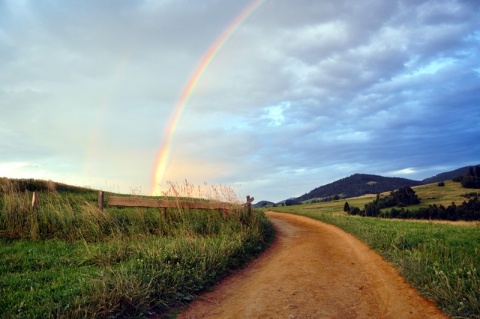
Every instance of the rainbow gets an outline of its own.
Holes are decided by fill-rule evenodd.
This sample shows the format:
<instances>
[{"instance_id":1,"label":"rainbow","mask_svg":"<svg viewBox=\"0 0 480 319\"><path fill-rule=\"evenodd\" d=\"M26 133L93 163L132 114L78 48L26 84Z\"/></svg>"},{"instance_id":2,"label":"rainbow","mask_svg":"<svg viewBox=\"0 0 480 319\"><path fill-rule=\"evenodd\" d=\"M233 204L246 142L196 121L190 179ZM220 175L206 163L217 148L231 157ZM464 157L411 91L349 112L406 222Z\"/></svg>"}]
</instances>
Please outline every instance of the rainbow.
<instances>
[{"instance_id":1,"label":"rainbow","mask_svg":"<svg viewBox=\"0 0 480 319\"><path fill-rule=\"evenodd\" d=\"M176 129L182 114L193 91L207 68L215 56L238 28L265 0L254 0L234 19L216 40L210 48L206 52L201 59L194 70L182 92L171 114L164 133L162 143L156 157L151 187L151 195L160 195L160 186L164 178L166 170L168 166L171 147L172 136Z\"/></svg>"}]
</instances>

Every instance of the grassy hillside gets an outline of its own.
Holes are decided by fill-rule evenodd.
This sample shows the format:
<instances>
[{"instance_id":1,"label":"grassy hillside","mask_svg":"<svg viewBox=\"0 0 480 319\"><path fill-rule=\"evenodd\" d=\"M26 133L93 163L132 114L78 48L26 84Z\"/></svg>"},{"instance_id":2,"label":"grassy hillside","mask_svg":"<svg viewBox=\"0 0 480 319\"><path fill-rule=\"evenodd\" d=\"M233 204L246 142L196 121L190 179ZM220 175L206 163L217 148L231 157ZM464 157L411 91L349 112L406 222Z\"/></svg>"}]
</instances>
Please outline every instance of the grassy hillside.
<instances>
[{"instance_id":1,"label":"grassy hillside","mask_svg":"<svg viewBox=\"0 0 480 319\"><path fill-rule=\"evenodd\" d=\"M357 196L361 196L365 194L374 194L392 190L407 186L421 185L421 182L403 178L385 177L376 175L360 174L354 174L354 175L347 177L326 185L317 188L295 199L298 201L308 201L314 199L320 200L331 197L335 195L338 195L343 198L348 198Z\"/></svg>"},{"instance_id":2,"label":"grassy hillside","mask_svg":"<svg viewBox=\"0 0 480 319\"><path fill-rule=\"evenodd\" d=\"M43 191L58 192L81 193L93 193L97 191L84 187L74 186L56 182L50 180L28 179L13 179L2 177L0 177L0 193L7 189L13 188L18 191L22 192L29 191Z\"/></svg>"},{"instance_id":3,"label":"grassy hillside","mask_svg":"<svg viewBox=\"0 0 480 319\"><path fill-rule=\"evenodd\" d=\"M427 207L430 205L434 204L446 206L450 205L453 202L458 205L467 199L463 195L471 193L480 193L480 189L467 189L462 187L460 183L451 181L445 181L445 186L440 186L436 183L419 186L413 188L421 200L419 207ZM411 206L412 211L416 206Z\"/></svg>"},{"instance_id":4,"label":"grassy hillside","mask_svg":"<svg viewBox=\"0 0 480 319\"><path fill-rule=\"evenodd\" d=\"M97 192L89 190L65 190L60 191L42 190L37 210L33 211L31 207L32 192L20 190L17 183L4 183L0 195L0 313L0 318L82 318L153 317L166 314L190 301L195 294L211 286L230 271L242 266L266 247L272 236L271 227L263 213L256 212L250 216L241 209L225 217L217 211L187 210L170 209L164 214L157 209L106 207L102 213L96 206ZM178 194L176 190L167 196Z\"/></svg>"},{"instance_id":5,"label":"grassy hillside","mask_svg":"<svg viewBox=\"0 0 480 319\"><path fill-rule=\"evenodd\" d=\"M436 183L411 187L413 188L421 201L420 205L408 206L408 209L413 210L420 207L427 207L433 204L448 206L453 202L458 205L459 204L466 200L465 194L478 191L480 195L480 190L468 189L463 188L460 183L451 181L446 181L445 186L441 187ZM340 200L304 205L306 210L313 210L320 209L324 212L336 212L343 213L343 209L345 202L349 203L350 207L356 207L363 208L365 204L372 202L375 198L377 194L368 194L357 197L345 198ZM387 195L391 192L385 192L380 195Z\"/></svg>"},{"instance_id":6,"label":"grassy hillside","mask_svg":"<svg viewBox=\"0 0 480 319\"><path fill-rule=\"evenodd\" d=\"M433 301L450 316L457 318L480 318L480 222L460 222L438 223L430 221L421 222L401 220L389 220L346 215L343 211L344 200L330 202L274 208L272 210L303 215L335 225L354 235L382 255L399 269L403 276L423 295ZM458 204L462 203L465 199L462 195L473 190L461 188L460 183L446 182L444 187L440 187L436 184L418 186L413 188L423 202L417 207L438 204L448 205L454 202ZM362 207L375 199L374 195L346 199L350 206Z\"/></svg>"},{"instance_id":7,"label":"grassy hillside","mask_svg":"<svg viewBox=\"0 0 480 319\"><path fill-rule=\"evenodd\" d=\"M462 176L475 166L467 166L451 171L442 173L432 177L419 181L409 179L393 177L385 177L376 175L364 174L355 174L350 176L316 188L309 192L295 199L298 202L309 203L318 201L329 200L335 196L342 198L349 198L359 196L366 194L375 194L398 189L407 186L415 186L441 182L451 180L456 177Z\"/></svg>"}]
</instances>

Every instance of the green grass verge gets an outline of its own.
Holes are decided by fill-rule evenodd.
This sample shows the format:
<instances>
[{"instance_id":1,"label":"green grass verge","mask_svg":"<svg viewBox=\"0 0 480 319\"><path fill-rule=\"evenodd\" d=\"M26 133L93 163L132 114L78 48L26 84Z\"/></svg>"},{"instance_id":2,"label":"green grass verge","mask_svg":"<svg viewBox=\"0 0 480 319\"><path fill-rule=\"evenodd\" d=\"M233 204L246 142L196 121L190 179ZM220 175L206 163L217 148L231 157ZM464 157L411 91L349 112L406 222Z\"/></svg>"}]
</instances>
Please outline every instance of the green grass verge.
<instances>
[{"instance_id":1,"label":"green grass verge","mask_svg":"<svg viewBox=\"0 0 480 319\"><path fill-rule=\"evenodd\" d=\"M286 212L305 216L332 224L350 233L364 242L383 256L387 260L396 266L404 277L425 297L435 302L439 308L443 310L449 315L456 318L480 318L480 226L473 224L469 226L460 226L427 222L422 222L395 220L386 220L345 215L341 210L333 213L332 203L327 203L323 210L321 204L307 205L274 208L275 211Z\"/></svg>"},{"instance_id":2,"label":"green grass verge","mask_svg":"<svg viewBox=\"0 0 480 319\"><path fill-rule=\"evenodd\" d=\"M250 217L244 210L224 217L216 211L192 210L188 211L168 210L166 216L157 209L106 208L102 214L95 206L96 193L41 192L38 210L32 213L30 206L31 193L25 192L8 191L1 194L0 207L0 318L125 318L164 317L185 305L198 293L210 287L233 270L243 266L268 246L273 237L273 230L264 214L256 210Z\"/></svg>"}]
</instances>

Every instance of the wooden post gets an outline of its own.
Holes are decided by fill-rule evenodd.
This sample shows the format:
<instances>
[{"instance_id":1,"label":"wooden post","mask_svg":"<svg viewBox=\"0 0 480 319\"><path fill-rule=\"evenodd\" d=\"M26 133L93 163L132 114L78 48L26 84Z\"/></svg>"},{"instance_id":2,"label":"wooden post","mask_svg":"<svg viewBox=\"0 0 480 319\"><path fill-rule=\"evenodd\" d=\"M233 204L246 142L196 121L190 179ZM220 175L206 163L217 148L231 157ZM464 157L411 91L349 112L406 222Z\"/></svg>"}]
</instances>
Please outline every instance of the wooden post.
<instances>
[{"instance_id":1,"label":"wooden post","mask_svg":"<svg viewBox=\"0 0 480 319\"><path fill-rule=\"evenodd\" d=\"M247 195L246 200L247 198L246 206L247 204L247 210L250 217L252 213L252 207L251 203L254 201L254 197L250 197L250 195Z\"/></svg>"},{"instance_id":2,"label":"wooden post","mask_svg":"<svg viewBox=\"0 0 480 319\"><path fill-rule=\"evenodd\" d=\"M100 211L103 211L104 207L104 193L103 191L99 191L98 194L98 207Z\"/></svg>"},{"instance_id":3,"label":"wooden post","mask_svg":"<svg viewBox=\"0 0 480 319\"><path fill-rule=\"evenodd\" d=\"M228 216L229 212L229 210L227 209L221 209L222 217L225 218Z\"/></svg>"},{"instance_id":4,"label":"wooden post","mask_svg":"<svg viewBox=\"0 0 480 319\"><path fill-rule=\"evenodd\" d=\"M32 200L32 204L31 202L32 208L32 210L35 211L37 210L38 203L38 199L39 195L38 196L38 191L34 191L33 193Z\"/></svg>"}]
</instances>

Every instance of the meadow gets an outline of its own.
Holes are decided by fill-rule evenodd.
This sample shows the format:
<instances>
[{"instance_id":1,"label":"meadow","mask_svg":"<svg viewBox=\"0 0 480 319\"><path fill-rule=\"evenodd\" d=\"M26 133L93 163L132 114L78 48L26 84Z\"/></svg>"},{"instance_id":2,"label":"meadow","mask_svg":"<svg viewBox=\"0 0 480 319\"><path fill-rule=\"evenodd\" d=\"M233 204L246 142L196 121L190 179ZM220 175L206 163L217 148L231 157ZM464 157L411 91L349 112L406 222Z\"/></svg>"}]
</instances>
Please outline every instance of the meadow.
<instances>
[{"instance_id":1,"label":"meadow","mask_svg":"<svg viewBox=\"0 0 480 319\"><path fill-rule=\"evenodd\" d=\"M76 318L165 317L172 316L198 293L209 288L221 278L246 264L267 247L273 236L273 229L263 213L256 211L251 215L241 208L226 215L217 211L169 209L165 212L158 209L106 207L102 212L97 207L97 193L89 190L77 190L57 191L51 184L49 189L40 192L38 207L34 212L31 206L32 193L27 189L19 190L19 186L3 180L0 199L0 318ZM233 201L235 195L228 187L206 187L206 198ZM173 185L165 197L174 198L186 190L188 197L194 186L186 185Z\"/></svg>"},{"instance_id":2,"label":"meadow","mask_svg":"<svg viewBox=\"0 0 480 319\"><path fill-rule=\"evenodd\" d=\"M382 219L347 215L343 210L345 200L322 203L275 207L271 210L302 215L326 222L337 226L350 233L364 242L396 267L400 272L422 295L436 303L438 307L454 318L480 318L480 222L446 222ZM459 183L446 182L444 187L440 187L435 184L412 187L423 201L418 207L426 207L430 204L439 204L448 205L454 202L460 205L465 199L462 195L470 191L461 187ZM375 195L346 199L350 206L362 207L375 199Z\"/></svg>"}]
</instances>

